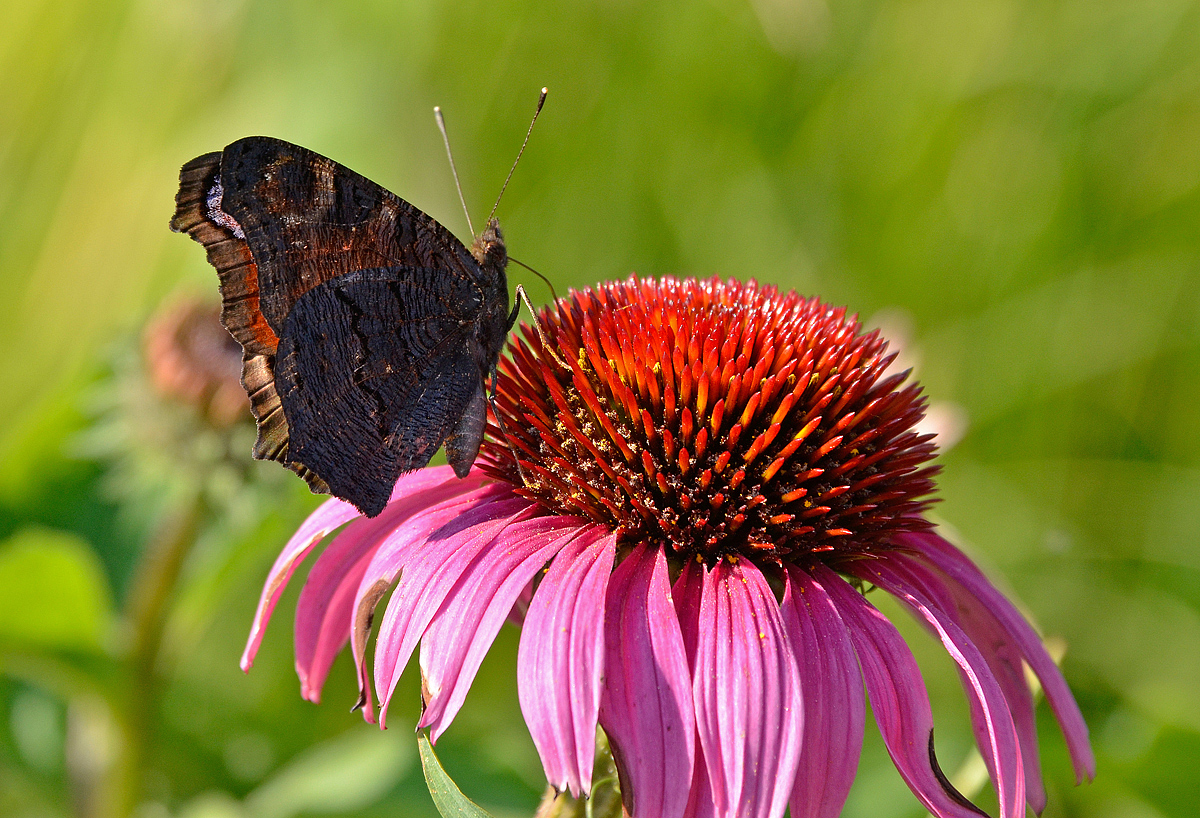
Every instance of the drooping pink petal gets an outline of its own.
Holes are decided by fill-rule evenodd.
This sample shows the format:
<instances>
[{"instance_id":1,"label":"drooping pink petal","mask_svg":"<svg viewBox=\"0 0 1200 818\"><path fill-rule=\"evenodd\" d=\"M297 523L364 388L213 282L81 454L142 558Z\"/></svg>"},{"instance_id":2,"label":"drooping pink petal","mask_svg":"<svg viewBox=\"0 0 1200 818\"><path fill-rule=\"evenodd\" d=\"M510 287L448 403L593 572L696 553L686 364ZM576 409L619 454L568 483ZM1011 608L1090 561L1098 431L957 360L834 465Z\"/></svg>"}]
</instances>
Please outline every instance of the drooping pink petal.
<instances>
[{"instance_id":1,"label":"drooping pink petal","mask_svg":"<svg viewBox=\"0 0 1200 818\"><path fill-rule=\"evenodd\" d=\"M698 618L700 614L703 595L705 570L701 564L691 559L685 563L679 576L671 589L677 616L680 622L684 647L690 673L694 673L699 632Z\"/></svg>"},{"instance_id":2,"label":"drooping pink petal","mask_svg":"<svg viewBox=\"0 0 1200 818\"><path fill-rule=\"evenodd\" d=\"M508 617L508 622L518 628L522 627L529 607L532 601L534 589L533 582L529 582L519 595Z\"/></svg>"},{"instance_id":3,"label":"drooping pink petal","mask_svg":"<svg viewBox=\"0 0 1200 818\"><path fill-rule=\"evenodd\" d=\"M687 561L672 588L672 595L680 625L684 648L690 673L694 673L699 629L698 624L704 585L704 567L695 561ZM687 807L683 818L716 818L717 814L711 781L697 735L694 740L698 749L695 755L692 779Z\"/></svg>"},{"instance_id":4,"label":"drooping pink petal","mask_svg":"<svg viewBox=\"0 0 1200 818\"><path fill-rule=\"evenodd\" d=\"M974 563L958 549L941 537L932 533L900 537L901 543L912 548L943 572L951 582L950 586L961 606L988 611L1015 643L1021 654L1041 683L1047 700L1063 732L1073 763L1078 784L1095 777L1095 759L1090 745L1088 728L1064 678L1031 625L1009 600L998 591Z\"/></svg>"},{"instance_id":5,"label":"drooping pink petal","mask_svg":"<svg viewBox=\"0 0 1200 818\"><path fill-rule=\"evenodd\" d=\"M360 514L354 506L339 499L331 498L323 503L305 521L289 540L269 571L252 624L247 643L240 661L240 667L246 673L251 668L273 611L296 567L319 542L332 531Z\"/></svg>"},{"instance_id":6,"label":"drooping pink petal","mask_svg":"<svg viewBox=\"0 0 1200 818\"><path fill-rule=\"evenodd\" d=\"M1026 799L1031 808L1038 814L1045 808L1047 797L1041 775L1036 728L1034 700L1025 675L1022 655L1005 630L990 613L979 605L969 606L951 590L951 586L962 592L961 586L946 580L945 575L926 562L901 552L889 556L890 563L905 572L906 579L953 617L971 640L980 650L1000 685L1016 726L1025 773ZM986 741L986 726L978 716L978 708L972 707L972 723L978 745Z\"/></svg>"},{"instance_id":7,"label":"drooping pink petal","mask_svg":"<svg viewBox=\"0 0 1200 818\"><path fill-rule=\"evenodd\" d=\"M787 640L778 604L763 574L748 560L721 560L711 571L703 570L703 589L698 617L680 617L684 630L694 626L696 650L693 671L693 694L698 737L710 779L717 814L728 818L781 816L786 808L798 762L803 723L802 705L795 660ZM693 568L690 583L699 571Z\"/></svg>"},{"instance_id":8,"label":"drooping pink petal","mask_svg":"<svg viewBox=\"0 0 1200 818\"><path fill-rule=\"evenodd\" d=\"M518 690L521 709L551 785L579 797L590 792L604 655L604 601L615 555L615 535L595 525L579 533L562 548L542 580L526 613L518 654Z\"/></svg>"},{"instance_id":9,"label":"drooping pink petal","mask_svg":"<svg viewBox=\"0 0 1200 818\"><path fill-rule=\"evenodd\" d=\"M820 583L799 568L789 568L785 576L785 591L781 609L784 625L797 662L804 715L802 748L789 804L792 816L807 818L835 818L840 815L856 773L862 746L865 718L865 706L862 676L850 637L834 603Z\"/></svg>"},{"instance_id":10,"label":"drooping pink petal","mask_svg":"<svg viewBox=\"0 0 1200 818\"><path fill-rule=\"evenodd\" d=\"M425 470L420 479L404 477L405 491L394 499L378 517L355 519L327 546L310 570L297 602L295 624L295 661L303 698L317 703L329 669L337 654L350 638L355 594L371 558L387 533L421 510L478 487L483 476L477 471L460 481L447 466Z\"/></svg>"},{"instance_id":11,"label":"drooping pink petal","mask_svg":"<svg viewBox=\"0 0 1200 818\"><path fill-rule=\"evenodd\" d=\"M490 501L499 496L511 496L508 492L493 485L486 485L452 497L413 515L395 527L382 541L371 558L355 593L351 634L351 645L360 691L359 705L367 722L375 721L371 692L372 686L365 653L376 606L389 589L404 565L409 562L419 563L421 550L425 547L429 536L462 515L476 512L482 507L487 514Z\"/></svg>"},{"instance_id":12,"label":"drooping pink petal","mask_svg":"<svg viewBox=\"0 0 1200 818\"><path fill-rule=\"evenodd\" d=\"M379 719L381 727L386 727L386 716L392 692L418 641L458 579L480 552L492 544L503 530L519 520L532 516L537 508L529 501L507 492L497 497L482 499L434 531L429 532L412 548L395 553L385 553L386 543L377 553L363 580L364 584L371 579L375 570L394 575L399 570L399 578L379 627L375 649L374 674L376 689L381 705Z\"/></svg>"},{"instance_id":13,"label":"drooping pink petal","mask_svg":"<svg viewBox=\"0 0 1200 818\"><path fill-rule=\"evenodd\" d=\"M705 763L703 751L696 754L688 803L683 818L717 818L718 814L716 809L712 786Z\"/></svg>"},{"instance_id":14,"label":"drooping pink petal","mask_svg":"<svg viewBox=\"0 0 1200 818\"><path fill-rule=\"evenodd\" d=\"M517 599L533 577L586 523L578 517L544 516L516 522L503 529L489 547L477 555L452 588L422 637L420 652L424 709L418 727L428 727L435 742L457 714L483 659Z\"/></svg>"},{"instance_id":15,"label":"drooping pink petal","mask_svg":"<svg viewBox=\"0 0 1200 818\"><path fill-rule=\"evenodd\" d=\"M262 593L240 664L244 672L250 669L275 606L295 569L313 548L332 531L360 515L354 506L337 498L330 498L314 511L289 540L271 568ZM418 470L402 475L393 488L391 499L395 500L456 478L449 466ZM477 473L468 478L477 486L481 474Z\"/></svg>"},{"instance_id":16,"label":"drooping pink petal","mask_svg":"<svg viewBox=\"0 0 1200 818\"><path fill-rule=\"evenodd\" d=\"M639 545L623 560L611 575L605 601L605 629L604 684L601 696L600 722L608 736L624 785L625 807L633 818L678 818L687 806L695 748L695 728L691 683L679 623L673 606L665 556L660 548Z\"/></svg>"},{"instance_id":17,"label":"drooping pink petal","mask_svg":"<svg viewBox=\"0 0 1200 818\"><path fill-rule=\"evenodd\" d=\"M376 519L358 519L351 528L361 525L355 532L348 529L336 538L319 557L297 603L295 630L295 666L300 680L302 698L318 704L323 686L336 655L350 639L356 594L366 569L381 539L373 537L383 525ZM331 567L336 565L339 570L335 572Z\"/></svg>"},{"instance_id":18,"label":"drooping pink petal","mask_svg":"<svg viewBox=\"0 0 1200 818\"><path fill-rule=\"evenodd\" d=\"M936 634L958 666L970 702L977 741L998 793L1001 818L1023 818L1025 810L1024 768L1015 726L1001 688L982 654L953 618L909 581L904 571L885 559L856 561L848 569L856 576L879 586L894 596Z\"/></svg>"},{"instance_id":19,"label":"drooping pink petal","mask_svg":"<svg viewBox=\"0 0 1200 818\"><path fill-rule=\"evenodd\" d=\"M856 652L877 724L892 760L914 794L938 818L977 818L985 814L954 789L941 773L933 753L933 721L928 696L916 661L901 635L885 616L830 569L818 564L810 572L829 595L846 625Z\"/></svg>"}]
</instances>

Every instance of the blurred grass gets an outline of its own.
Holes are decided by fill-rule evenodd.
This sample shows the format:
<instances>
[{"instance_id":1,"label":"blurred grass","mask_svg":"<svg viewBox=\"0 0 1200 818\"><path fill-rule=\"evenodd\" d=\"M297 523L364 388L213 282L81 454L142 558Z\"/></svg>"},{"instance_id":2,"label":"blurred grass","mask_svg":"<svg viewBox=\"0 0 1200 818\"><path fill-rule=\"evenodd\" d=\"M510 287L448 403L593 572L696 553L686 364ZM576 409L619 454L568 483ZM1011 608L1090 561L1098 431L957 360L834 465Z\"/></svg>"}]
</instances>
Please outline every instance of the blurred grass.
<instances>
[{"instance_id":1,"label":"blurred grass","mask_svg":"<svg viewBox=\"0 0 1200 818\"><path fill-rule=\"evenodd\" d=\"M638 273L752 276L848 304L865 316L900 310L913 326L906 348L934 400L959 404L970 422L965 438L946 455L939 513L1008 584L1048 632L1067 642L1066 669L1092 726L1101 766L1096 784L1075 790L1054 730L1044 730L1052 816L1192 815L1200 788L1200 294L1200 4L1186 0L859 0L717 0L694 4L499 2L460 3L9 0L0 38L0 345L0 569L27 557L23 544L42 537L79 577L101 573L73 636L47 616L42 636L66 646L46 664L7 618L0 657L0 815L64 815L72 809L64 771L92 713L76 673L119 686L104 668L121 635L93 636L124 604L134 561L154 527L154 509L134 509L102 485L107 466L71 454L89 419L89 395L110 379L112 355L171 293L215 293L215 278L195 245L166 231L179 164L246 134L274 134L327 154L396 191L461 234L466 233L430 110L442 105L475 220L491 206L543 83L552 89L548 106L499 212L512 252L561 288ZM244 799L313 745L362 749L341 733L365 731L343 709L354 697L348 664L338 664L321 708L298 701L286 617L273 627L254 673L242 678L235 663L266 564L310 500L300 491L275 497L260 519L214 533L185 567L167 631L156 752L147 764L148 815L238 815ZM489 806L527 812L540 790L538 765L515 706L512 634L502 639L439 753L466 792ZM917 810L872 738L847 815L911 815ZM430 815L418 772L398 764L373 804L301 805L302 814ZM944 746L965 748L970 738L952 670L925 648ZM415 720L415 680L397 701L399 725ZM0 598L34 587L0 570ZM515 267L510 275L546 301L545 287Z\"/></svg>"}]
</instances>

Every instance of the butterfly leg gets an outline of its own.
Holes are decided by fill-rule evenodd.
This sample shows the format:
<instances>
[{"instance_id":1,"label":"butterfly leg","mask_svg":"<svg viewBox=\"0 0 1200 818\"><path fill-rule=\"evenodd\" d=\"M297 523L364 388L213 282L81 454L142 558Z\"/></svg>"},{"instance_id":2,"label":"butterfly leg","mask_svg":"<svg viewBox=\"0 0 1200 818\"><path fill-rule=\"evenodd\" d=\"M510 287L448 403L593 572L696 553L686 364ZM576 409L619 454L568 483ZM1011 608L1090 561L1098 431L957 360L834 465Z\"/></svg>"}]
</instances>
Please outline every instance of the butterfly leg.
<instances>
[{"instance_id":1,"label":"butterfly leg","mask_svg":"<svg viewBox=\"0 0 1200 818\"><path fill-rule=\"evenodd\" d=\"M508 328L510 332L516 321L522 301L533 318L534 328L543 347L558 364L565 370L571 372L570 368L551 344L536 311L530 302L522 285L518 284L515 289L517 297L509 317Z\"/></svg>"},{"instance_id":2,"label":"butterfly leg","mask_svg":"<svg viewBox=\"0 0 1200 818\"><path fill-rule=\"evenodd\" d=\"M517 320L521 304L524 303L533 318L534 327L543 347L558 364L569 373L571 370L552 345L522 285L517 285L515 302L509 317L507 330L511 331ZM512 456L523 484L530 485L528 476L522 465L518 454L509 437L503 417L499 411L495 401L497 386L497 367L493 365L490 375L490 382L487 399L497 423Z\"/></svg>"},{"instance_id":3,"label":"butterfly leg","mask_svg":"<svg viewBox=\"0 0 1200 818\"><path fill-rule=\"evenodd\" d=\"M530 482L521 462L517 451L511 441L502 415L498 409L495 400L497 385L497 370L494 365L491 372L489 389L487 395L487 399L505 442L512 456L523 484L529 486Z\"/></svg>"}]
</instances>

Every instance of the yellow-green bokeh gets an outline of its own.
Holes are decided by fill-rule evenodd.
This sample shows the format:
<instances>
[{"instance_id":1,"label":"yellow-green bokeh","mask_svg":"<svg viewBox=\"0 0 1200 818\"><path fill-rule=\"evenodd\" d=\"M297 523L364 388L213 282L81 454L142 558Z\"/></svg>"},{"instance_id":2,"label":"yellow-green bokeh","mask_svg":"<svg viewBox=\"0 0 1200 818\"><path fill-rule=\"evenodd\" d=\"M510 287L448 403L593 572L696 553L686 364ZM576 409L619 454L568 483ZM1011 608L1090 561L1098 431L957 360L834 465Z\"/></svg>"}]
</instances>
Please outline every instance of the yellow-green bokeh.
<instances>
[{"instance_id":1,"label":"yellow-green bokeh","mask_svg":"<svg viewBox=\"0 0 1200 818\"><path fill-rule=\"evenodd\" d=\"M1059 738L1043 725L1051 816L1191 816L1200 797L1200 283L1200 3L1186 0L717 0L693 3L583 2L270 2L266 0L7 0L0 9L0 427L0 562L37 561L30 574L47 583L71 553L95 551L65 570L73 589L86 579L88 614L77 633L47 616L48 637L84 675L122 651L108 607L121 605L154 509L136 507L147 494L111 492L110 463L86 455L96 393L156 305L186 293L215 297L215 276L195 244L166 230L180 164L246 134L269 134L306 145L367 175L467 235L431 109L444 108L467 200L477 224L492 205L544 84L551 97L499 211L511 253L564 289L636 272L754 277L849 305L866 319L898 328L932 399L966 420L965 437L945 455L938 514L1066 648L1065 668L1092 726L1101 767L1095 785L1073 790ZM235 666L264 569L310 500L299 490L253 523L210 535L188 562L166 632L159 752L147 760L147 815L430 815L406 736L418 707L415 679L399 695L409 709L383 744L342 733L367 730L344 711L355 695L349 665L338 663L321 708L298 702L286 613L272 627L260 665L246 678ZM63 770L73 729L98 691L35 660L40 643L23 620L16 637L0 629L0 814L70 815ZM466 792L500 811L528 814L538 794L538 766L515 707L514 634L502 637L462 715L438 749ZM962 757L971 738L955 677L936 648L910 629L928 672L948 767ZM847 816L920 814L873 738ZM364 797L305 802L285 782L303 781L329 752L333 769L370 769ZM516 267L510 276L544 302L549 292ZM11 573L0 572L0 597L19 600ZM53 544L39 563L27 544Z\"/></svg>"}]
</instances>

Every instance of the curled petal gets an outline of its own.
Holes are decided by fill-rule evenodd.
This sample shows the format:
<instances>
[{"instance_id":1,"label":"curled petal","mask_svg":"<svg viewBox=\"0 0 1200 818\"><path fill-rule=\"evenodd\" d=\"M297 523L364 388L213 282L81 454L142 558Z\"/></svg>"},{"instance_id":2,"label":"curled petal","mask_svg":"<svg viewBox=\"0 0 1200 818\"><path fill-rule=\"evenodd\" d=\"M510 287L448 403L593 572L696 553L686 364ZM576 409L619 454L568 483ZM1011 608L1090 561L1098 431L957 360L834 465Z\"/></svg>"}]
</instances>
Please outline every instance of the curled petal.
<instances>
[{"instance_id":1,"label":"curled petal","mask_svg":"<svg viewBox=\"0 0 1200 818\"><path fill-rule=\"evenodd\" d=\"M414 548L385 555L386 542L377 554L363 581L371 580L376 565L392 575L402 567L399 578L380 625L375 648L374 674L377 693L381 701L380 726L386 726L386 715L392 692L418 641L458 579L481 551L493 543L504 529L520 520L532 516L535 508L530 502L509 493L502 498L483 499L421 538Z\"/></svg>"},{"instance_id":2,"label":"curled petal","mask_svg":"<svg viewBox=\"0 0 1200 818\"><path fill-rule=\"evenodd\" d=\"M578 517L544 516L516 522L502 530L491 545L477 556L458 579L422 637L420 655L424 708L418 727L430 727L432 741L436 741L458 712L483 659L518 598L534 576L579 529L583 522Z\"/></svg>"},{"instance_id":3,"label":"curled petal","mask_svg":"<svg viewBox=\"0 0 1200 818\"><path fill-rule=\"evenodd\" d=\"M696 643L693 671L693 693L697 730L710 780L717 816L781 816L786 808L799 757L802 725L802 709L796 663L786 637L778 603L760 570L747 560L722 560L711 571L692 568L689 583L701 572L702 594L697 617L681 617L681 627L697 629L685 639Z\"/></svg>"},{"instance_id":4,"label":"curled petal","mask_svg":"<svg viewBox=\"0 0 1200 818\"><path fill-rule=\"evenodd\" d=\"M907 535L900 542L911 547L946 576L948 585L961 606L971 610L988 612L1013 643L1041 683L1047 700L1063 732L1079 783L1095 776L1095 760L1088 737L1088 728L1064 678L1031 625L1009 600L1000 593L969 558L943 538L935 534Z\"/></svg>"},{"instance_id":5,"label":"curled petal","mask_svg":"<svg viewBox=\"0 0 1200 818\"><path fill-rule=\"evenodd\" d=\"M933 750L933 721L928 696L916 661L900 633L879 611L830 569L818 564L811 569L812 575L826 590L846 625L857 654L873 712L888 752L902 777L919 800L938 818L977 818L985 814L952 787L937 765Z\"/></svg>"},{"instance_id":6,"label":"curled petal","mask_svg":"<svg viewBox=\"0 0 1200 818\"><path fill-rule=\"evenodd\" d=\"M665 556L659 548L640 545L624 558L611 575L605 602L605 629L604 684L601 696L600 722L608 736L622 778L626 810L634 818L678 818L687 807L695 748L695 726L690 678L679 623L672 601Z\"/></svg>"},{"instance_id":7,"label":"curled petal","mask_svg":"<svg viewBox=\"0 0 1200 818\"><path fill-rule=\"evenodd\" d=\"M367 526L343 532L325 549L314 566L297 602L295 630L295 667L300 680L302 698L318 704L323 686L336 655L349 640L353 618L355 597L363 575L379 541L370 537L370 529L377 525L376 520L359 519L356 523L367 521Z\"/></svg>"},{"instance_id":8,"label":"curled petal","mask_svg":"<svg viewBox=\"0 0 1200 818\"><path fill-rule=\"evenodd\" d=\"M808 818L835 818L841 813L856 772L861 751L865 720L865 707L862 676L850 637L833 601L819 582L798 568L789 568L785 576L785 589L781 612L798 668L804 711L804 727L801 753L789 804L792 815Z\"/></svg>"},{"instance_id":9,"label":"curled petal","mask_svg":"<svg viewBox=\"0 0 1200 818\"><path fill-rule=\"evenodd\" d=\"M439 467L421 475L422 480L402 478L405 488L376 518L356 518L338 534L317 559L304 584L297 602L295 624L295 663L304 699L317 702L331 664L350 637L355 594L371 558L388 531L424 508L461 494L479 485L478 474L460 481L448 467Z\"/></svg>"},{"instance_id":10,"label":"curled petal","mask_svg":"<svg viewBox=\"0 0 1200 818\"><path fill-rule=\"evenodd\" d=\"M561 549L537 589L525 617L518 655L518 691L522 712L543 763L548 782L558 790L568 790L578 798L590 792L604 653L604 601L615 555L615 536L596 525L576 534Z\"/></svg>"},{"instance_id":11,"label":"curled petal","mask_svg":"<svg viewBox=\"0 0 1200 818\"><path fill-rule=\"evenodd\" d=\"M367 721L375 721L371 698L371 681L365 654L376 605L391 587L402 567L409 561L420 564L419 556L431 534L462 515L477 513L481 507L487 512L489 499L496 496L497 491L488 485L453 497L413 515L395 527L380 543L363 574L354 598L351 637L351 647L358 677L360 696L358 706L362 708Z\"/></svg>"},{"instance_id":12,"label":"curled petal","mask_svg":"<svg viewBox=\"0 0 1200 818\"><path fill-rule=\"evenodd\" d=\"M1015 726L1002 690L981 652L949 614L908 581L903 569L895 566L888 560L858 561L849 568L854 574L888 591L925 623L939 638L958 666L970 702L977 740L999 795L1000 813L1003 818L1021 818L1025 811L1024 768Z\"/></svg>"},{"instance_id":13,"label":"curled petal","mask_svg":"<svg viewBox=\"0 0 1200 818\"><path fill-rule=\"evenodd\" d=\"M252 666L274 608L298 564L308 555L314 547L332 531L359 515L356 507L339 499L333 498L324 502L301 526L289 540L269 571L252 624L250 634L240 662L241 669L247 673Z\"/></svg>"}]
</instances>

